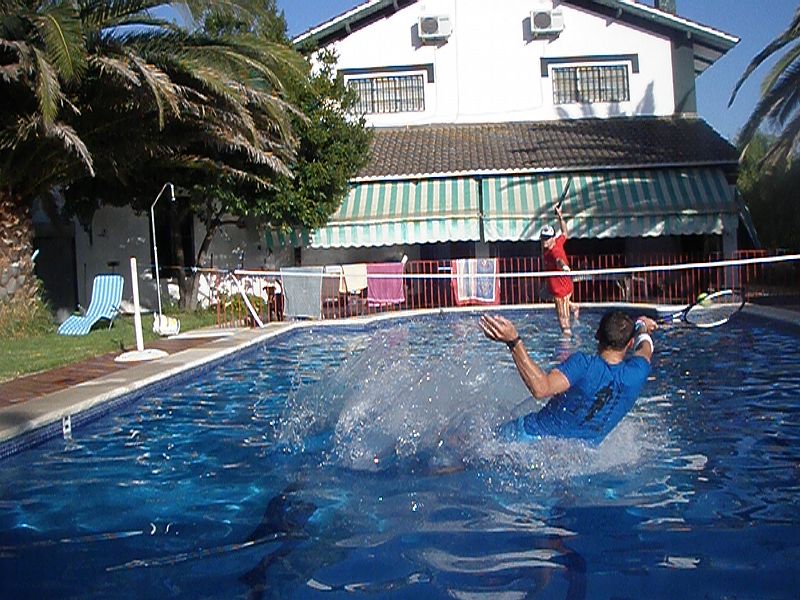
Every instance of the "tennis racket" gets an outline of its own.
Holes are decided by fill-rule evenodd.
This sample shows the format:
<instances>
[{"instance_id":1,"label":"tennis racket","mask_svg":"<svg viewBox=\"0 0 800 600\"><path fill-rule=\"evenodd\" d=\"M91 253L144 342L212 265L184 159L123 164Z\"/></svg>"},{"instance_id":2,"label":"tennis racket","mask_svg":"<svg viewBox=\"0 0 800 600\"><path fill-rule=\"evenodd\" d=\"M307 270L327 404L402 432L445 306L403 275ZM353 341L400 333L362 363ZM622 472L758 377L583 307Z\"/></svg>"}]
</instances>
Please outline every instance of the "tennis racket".
<instances>
[{"instance_id":1,"label":"tennis racket","mask_svg":"<svg viewBox=\"0 0 800 600\"><path fill-rule=\"evenodd\" d=\"M744 307L745 301L744 295L740 291L729 289L706 294L693 304L678 312L658 319L659 324L683 322L699 328L709 328L721 325L729 321L731 317L737 313Z\"/></svg>"},{"instance_id":2,"label":"tennis racket","mask_svg":"<svg viewBox=\"0 0 800 600\"><path fill-rule=\"evenodd\" d=\"M570 177L567 182L564 189L561 194L557 203L556 204L556 211L560 210L569 191L572 181L572 177Z\"/></svg>"}]
</instances>

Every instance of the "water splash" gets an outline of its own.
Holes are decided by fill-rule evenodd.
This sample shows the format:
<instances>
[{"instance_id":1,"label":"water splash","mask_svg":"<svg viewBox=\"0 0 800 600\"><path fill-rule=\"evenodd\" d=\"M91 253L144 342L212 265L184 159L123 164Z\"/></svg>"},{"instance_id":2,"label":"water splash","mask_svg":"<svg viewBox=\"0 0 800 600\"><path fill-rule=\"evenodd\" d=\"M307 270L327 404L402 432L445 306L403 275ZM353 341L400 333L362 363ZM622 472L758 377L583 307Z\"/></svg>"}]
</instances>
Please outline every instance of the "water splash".
<instances>
[{"instance_id":1,"label":"water splash","mask_svg":"<svg viewBox=\"0 0 800 600\"><path fill-rule=\"evenodd\" d=\"M290 393L280 436L282 443L292 451L308 451L326 444L326 460L352 470L380 471L421 468L439 472L468 467L502 473L504 479L544 480L560 479L620 468L640 461L644 452L641 441L642 423L626 421L598 448L572 440L543 440L538 443L511 443L498 440L495 433L501 423L539 408L542 404L529 396L504 346L485 340L478 330L476 320L429 319L392 325L378 331L350 349L341 364ZM552 365L575 349L575 342L565 341L550 333L540 333L533 328L539 343L532 353L543 365Z\"/></svg>"}]
</instances>

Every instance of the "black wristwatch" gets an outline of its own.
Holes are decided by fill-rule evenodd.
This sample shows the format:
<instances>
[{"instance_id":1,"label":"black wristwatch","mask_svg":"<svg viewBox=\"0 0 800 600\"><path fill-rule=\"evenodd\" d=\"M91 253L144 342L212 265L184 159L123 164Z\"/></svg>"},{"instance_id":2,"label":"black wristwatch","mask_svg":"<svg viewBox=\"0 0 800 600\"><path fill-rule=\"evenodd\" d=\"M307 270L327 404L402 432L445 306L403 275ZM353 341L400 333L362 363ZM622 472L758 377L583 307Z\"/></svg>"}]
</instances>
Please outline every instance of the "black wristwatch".
<instances>
[{"instance_id":1,"label":"black wristwatch","mask_svg":"<svg viewBox=\"0 0 800 600\"><path fill-rule=\"evenodd\" d=\"M520 341L521 341L520 336L516 336L513 340L506 342L507 346L508 346L509 350L513 350Z\"/></svg>"}]
</instances>

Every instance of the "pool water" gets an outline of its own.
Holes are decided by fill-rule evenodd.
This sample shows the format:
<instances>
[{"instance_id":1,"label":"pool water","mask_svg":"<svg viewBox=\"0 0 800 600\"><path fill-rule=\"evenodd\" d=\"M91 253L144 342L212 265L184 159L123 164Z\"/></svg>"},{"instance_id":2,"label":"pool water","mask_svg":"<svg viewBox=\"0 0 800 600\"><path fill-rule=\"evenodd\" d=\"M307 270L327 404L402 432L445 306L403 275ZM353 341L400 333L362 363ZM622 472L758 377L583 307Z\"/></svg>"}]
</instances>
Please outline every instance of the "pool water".
<instances>
[{"instance_id":1,"label":"pool water","mask_svg":"<svg viewBox=\"0 0 800 600\"><path fill-rule=\"evenodd\" d=\"M3 598L368 598L797 598L800 594L800 350L797 332L744 315L716 330L674 329L657 333L653 373L632 413L597 448L562 439L520 444L497 441L493 430L506 419L536 408L519 381L506 346L483 339L474 314L445 314L357 327L315 328L288 333L187 382L153 393L120 412L73 431L73 440L55 440L2 461L0 475L0 583ZM576 349L594 350L593 330L601 313L585 311L572 341L561 340L551 311L509 312L534 358L549 368Z\"/></svg>"}]
</instances>

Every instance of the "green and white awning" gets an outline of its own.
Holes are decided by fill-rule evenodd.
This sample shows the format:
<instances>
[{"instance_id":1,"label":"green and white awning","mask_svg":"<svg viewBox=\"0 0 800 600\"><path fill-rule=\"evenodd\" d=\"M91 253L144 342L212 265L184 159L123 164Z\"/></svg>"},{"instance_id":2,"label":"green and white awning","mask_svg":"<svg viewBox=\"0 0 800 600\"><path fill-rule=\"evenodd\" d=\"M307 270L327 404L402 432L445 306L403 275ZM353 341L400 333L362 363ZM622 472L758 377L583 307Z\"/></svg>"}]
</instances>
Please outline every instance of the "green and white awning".
<instances>
[{"instance_id":1,"label":"green and white awning","mask_svg":"<svg viewBox=\"0 0 800 600\"><path fill-rule=\"evenodd\" d=\"M572 238L646 237L711 233L718 234L725 229L736 229L739 210L735 201L733 188L728 185L724 173L716 169L666 169L619 172L601 172L589 174L512 177L491 177L483 180L484 230L485 242L537 240L539 229L546 224L556 225L552 209L571 180L562 208Z\"/></svg>"},{"instance_id":2,"label":"green and white awning","mask_svg":"<svg viewBox=\"0 0 800 600\"><path fill-rule=\"evenodd\" d=\"M326 226L313 232L270 233L267 241L270 246L309 246L315 248L370 247L458 241L535 241L543 224L556 225L552 207L567 189L562 209L568 224L570 238L650 237L671 235L716 234L737 228L739 206L723 172L718 169L663 169L633 171L605 171L587 174L555 174L520 176L500 176L361 183L354 184L340 207Z\"/></svg>"},{"instance_id":3,"label":"green and white awning","mask_svg":"<svg viewBox=\"0 0 800 600\"><path fill-rule=\"evenodd\" d=\"M456 241L476 241L480 239L480 218L478 180L464 178L428 180L367 183L354 184L338 211L333 215L326 226L308 235L295 232L285 235L273 235L272 244L308 245L315 248L337 248L385 246Z\"/></svg>"}]
</instances>

